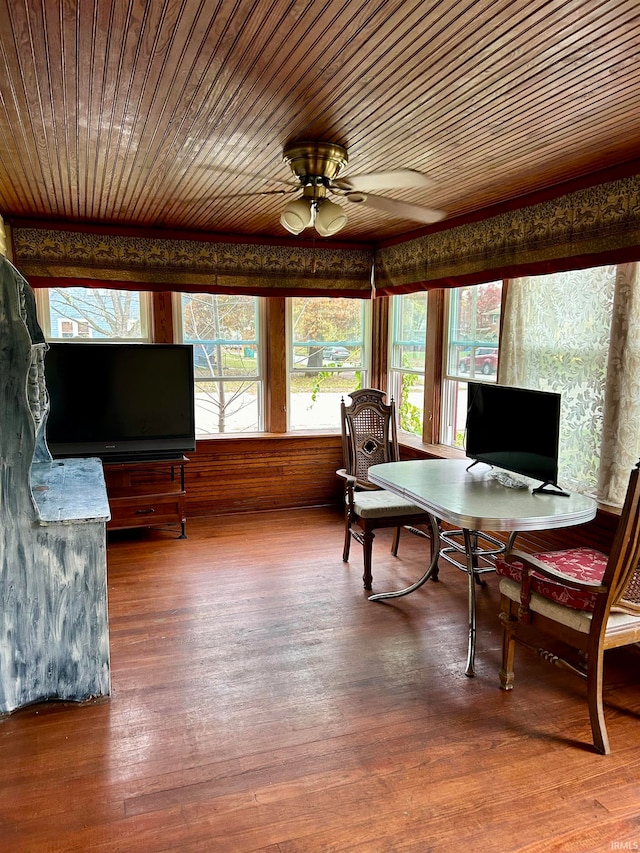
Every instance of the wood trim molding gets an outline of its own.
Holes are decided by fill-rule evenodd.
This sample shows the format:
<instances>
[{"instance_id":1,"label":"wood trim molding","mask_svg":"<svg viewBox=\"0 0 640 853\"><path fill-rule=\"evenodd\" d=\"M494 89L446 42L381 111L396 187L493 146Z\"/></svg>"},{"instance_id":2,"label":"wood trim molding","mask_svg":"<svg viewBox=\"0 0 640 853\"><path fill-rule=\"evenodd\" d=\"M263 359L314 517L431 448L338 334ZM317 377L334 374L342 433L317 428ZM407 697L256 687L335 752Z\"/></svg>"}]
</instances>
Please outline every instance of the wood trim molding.
<instances>
[{"instance_id":1,"label":"wood trim molding","mask_svg":"<svg viewBox=\"0 0 640 853\"><path fill-rule=\"evenodd\" d=\"M286 298L271 297L266 300L266 319L265 323L266 339L263 343L263 351L265 355L265 429L272 433L285 433L287 429L287 367L286 344Z\"/></svg>"},{"instance_id":2,"label":"wood trim molding","mask_svg":"<svg viewBox=\"0 0 640 853\"><path fill-rule=\"evenodd\" d=\"M162 291L152 294L151 305L151 321L152 341L156 343L173 343L175 339L174 334L173 307L173 296L171 292Z\"/></svg>"},{"instance_id":3,"label":"wood trim molding","mask_svg":"<svg viewBox=\"0 0 640 853\"><path fill-rule=\"evenodd\" d=\"M428 293L424 396L423 441L428 444L438 443L440 435L442 387L442 371L444 339L444 307L445 299L443 290L435 290Z\"/></svg>"},{"instance_id":4,"label":"wood trim molding","mask_svg":"<svg viewBox=\"0 0 640 853\"><path fill-rule=\"evenodd\" d=\"M388 388L389 331L389 320L391 307L389 297L379 297L372 300L371 329L371 377L370 386L386 392Z\"/></svg>"}]
</instances>

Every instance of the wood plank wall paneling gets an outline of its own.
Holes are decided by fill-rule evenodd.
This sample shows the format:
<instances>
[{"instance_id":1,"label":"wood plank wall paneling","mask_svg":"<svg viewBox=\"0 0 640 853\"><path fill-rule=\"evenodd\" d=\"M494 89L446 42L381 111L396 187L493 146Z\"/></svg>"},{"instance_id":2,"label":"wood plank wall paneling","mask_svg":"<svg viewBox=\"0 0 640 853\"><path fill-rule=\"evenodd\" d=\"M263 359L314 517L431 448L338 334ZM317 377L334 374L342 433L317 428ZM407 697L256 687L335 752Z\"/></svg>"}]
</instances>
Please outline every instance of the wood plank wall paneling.
<instances>
[{"instance_id":1,"label":"wood plank wall paneling","mask_svg":"<svg viewBox=\"0 0 640 853\"><path fill-rule=\"evenodd\" d=\"M270 435L250 437L220 437L198 442L196 452L189 455L190 462L186 469L187 515L192 517L255 511L337 504L341 502L342 488L335 472L342 464L342 450L340 434L330 435Z\"/></svg>"},{"instance_id":2,"label":"wood plank wall paneling","mask_svg":"<svg viewBox=\"0 0 640 853\"><path fill-rule=\"evenodd\" d=\"M517 538L516 547L529 553L573 547L591 547L607 553L611 546L619 518L616 514L599 510L594 520L586 524L554 531L541 531L522 534Z\"/></svg>"},{"instance_id":3,"label":"wood plank wall paneling","mask_svg":"<svg viewBox=\"0 0 640 853\"><path fill-rule=\"evenodd\" d=\"M341 435L301 435L269 435L250 437L219 437L198 442L196 453L189 454L190 462L186 469L187 517L193 517L340 504L342 500L342 486L334 472L342 465ZM579 546L593 547L606 552L610 547L618 520L616 513L599 511L595 519L588 524L556 531L541 531L519 535L516 547L529 552ZM402 459L430 458L425 450L409 445L401 445ZM446 455L446 448L438 448L438 455ZM457 453L449 449L451 456Z\"/></svg>"}]
</instances>

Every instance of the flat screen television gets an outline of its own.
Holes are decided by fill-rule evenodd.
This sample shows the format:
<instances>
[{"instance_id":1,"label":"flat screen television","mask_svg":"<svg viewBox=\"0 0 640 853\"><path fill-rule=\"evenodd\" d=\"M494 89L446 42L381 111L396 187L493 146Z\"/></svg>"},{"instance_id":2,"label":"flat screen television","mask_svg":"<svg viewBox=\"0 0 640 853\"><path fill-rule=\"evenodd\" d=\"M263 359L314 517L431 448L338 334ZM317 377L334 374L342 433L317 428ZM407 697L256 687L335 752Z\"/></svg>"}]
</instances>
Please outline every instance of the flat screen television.
<instances>
[{"instance_id":1,"label":"flat screen television","mask_svg":"<svg viewBox=\"0 0 640 853\"><path fill-rule=\"evenodd\" d=\"M468 382L468 391L465 450L469 458L537 480L542 484L535 492L547 486L555 487L554 491L557 495L558 459L561 400L561 394L506 386L472 382Z\"/></svg>"},{"instance_id":2,"label":"flat screen television","mask_svg":"<svg viewBox=\"0 0 640 853\"><path fill-rule=\"evenodd\" d=\"M97 456L106 460L131 459L175 458L195 447L194 384L193 349L191 345L69 342L51 343L45 357L45 376L50 402L46 432L49 449L54 457Z\"/></svg>"}]
</instances>

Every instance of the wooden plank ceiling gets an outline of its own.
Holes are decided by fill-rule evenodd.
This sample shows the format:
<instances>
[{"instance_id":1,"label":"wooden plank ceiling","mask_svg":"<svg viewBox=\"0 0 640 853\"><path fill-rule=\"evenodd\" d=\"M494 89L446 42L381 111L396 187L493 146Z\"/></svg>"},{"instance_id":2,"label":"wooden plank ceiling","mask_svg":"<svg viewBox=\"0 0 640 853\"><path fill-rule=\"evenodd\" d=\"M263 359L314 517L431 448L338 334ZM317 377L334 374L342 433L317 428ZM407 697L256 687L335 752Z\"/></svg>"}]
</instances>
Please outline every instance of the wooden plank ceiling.
<instances>
[{"instance_id":1,"label":"wooden plank ceiling","mask_svg":"<svg viewBox=\"0 0 640 853\"><path fill-rule=\"evenodd\" d=\"M282 160L283 145L295 139L328 140L348 147L347 175L410 168L427 174L435 182L430 188L385 190L385 196L445 210L450 218L608 167L634 160L640 151L640 4L633 0L247 0L0 0L0 212L6 219L33 218L281 237L289 236L279 221L280 210L296 190L290 169ZM350 217L339 237L359 241L395 237L424 226L339 199ZM257 194L282 189L294 192L291 196Z\"/></svg>"}]
</instances>

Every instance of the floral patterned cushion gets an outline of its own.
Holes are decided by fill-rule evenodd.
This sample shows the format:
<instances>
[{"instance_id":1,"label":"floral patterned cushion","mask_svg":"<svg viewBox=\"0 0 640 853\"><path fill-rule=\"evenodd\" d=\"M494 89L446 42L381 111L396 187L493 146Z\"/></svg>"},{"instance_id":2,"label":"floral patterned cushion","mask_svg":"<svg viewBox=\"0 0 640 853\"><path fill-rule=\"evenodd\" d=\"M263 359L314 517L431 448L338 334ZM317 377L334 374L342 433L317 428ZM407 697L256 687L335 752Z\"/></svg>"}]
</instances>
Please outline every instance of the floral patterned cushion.
<instances>
[{"instance_id":1,"label":"floral patterned cushion","mask_svg":"<svg viewBox=\"0 0 640 853\"><path fill-rule=\"evenodd\" d=\"M535 554L536 558L553 568L584 583L600 584L607 564L607 555L590 548L583 547L568 550ZM578 610L593 611L596 599L596 592L573 589L563 586L561 582L549 580L533 571L532 576L532 589L544 597L565 606ZM508 563L499 556L496 560L496 574L521 582L523 563Z\"/></svg>"}]
</instances>

